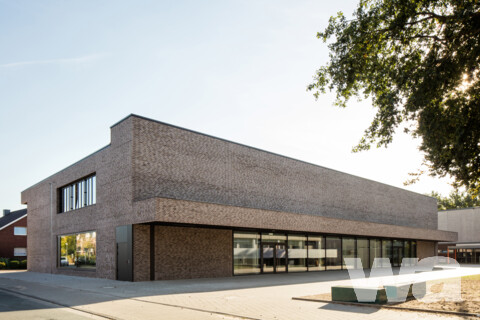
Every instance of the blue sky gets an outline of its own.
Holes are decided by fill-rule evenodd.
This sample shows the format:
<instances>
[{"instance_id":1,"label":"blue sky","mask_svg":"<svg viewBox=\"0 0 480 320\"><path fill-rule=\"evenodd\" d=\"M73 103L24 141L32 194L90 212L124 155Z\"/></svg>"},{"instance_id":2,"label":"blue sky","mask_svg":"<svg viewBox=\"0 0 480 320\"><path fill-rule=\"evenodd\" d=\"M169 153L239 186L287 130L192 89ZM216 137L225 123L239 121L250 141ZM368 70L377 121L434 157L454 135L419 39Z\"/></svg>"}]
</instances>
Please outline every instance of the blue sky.
<instances>
[{"instance_id":1,"label":"blue sky","mask_svg":"<svg viewBox=\"0 0 480 320\"><path fill-rule=\"evenodd\" d=\"M421 164L422 158L417 149L418 142L400 133L390 147L357 154L350 152L375 114L368 101L352 101L346 110L332 107L333 94L323 95L317 102L307 88L316 69L328 60L327 46L314 36L327 25L329 17L339 10L350 16L358 1L207 1L0 1L0 180L0 208L19 209L21 191L109 143L109 127L130 113L134 113L303 160L425 194L433 189L447 195L451 187L444 181L428 178L413 186L403 187L402 182Z\"/></svg>"}]
</instances>

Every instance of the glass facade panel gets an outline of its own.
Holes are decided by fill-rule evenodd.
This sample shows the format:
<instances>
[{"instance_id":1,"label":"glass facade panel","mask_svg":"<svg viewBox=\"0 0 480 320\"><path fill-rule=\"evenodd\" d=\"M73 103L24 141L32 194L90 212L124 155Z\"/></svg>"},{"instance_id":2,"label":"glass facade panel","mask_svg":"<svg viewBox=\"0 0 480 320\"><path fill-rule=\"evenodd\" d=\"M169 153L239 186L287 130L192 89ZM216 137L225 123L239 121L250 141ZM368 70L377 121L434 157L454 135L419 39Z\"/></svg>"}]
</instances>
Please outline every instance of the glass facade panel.
<instances>
[{"instance_id":1,"label":"glass facade panel","mask_svg":"<svg viewBox=\"0 0 480 320\"><path fill-rule=\"evenodd\" d=\"M341 238L339 237L326 237L326 260L327 270L338 270L342 268L342 251Z\"/></svg>"},{"instance_id":2,"label":"glass facade panel","mask_svg":"<svg viewBox=\"0 0 480 320\"><path fill-rule=\"evenodd\" d=\"M405 242L404 240L404 257L409 258L411 257L411 242L410 240L406 240Z\"/></svg>"},{"instance_id":3,"label":"glass facade panel","mask_svg":"<svg viewBox=\"0 0 480 320\"><path fill-rule=\"evenodd\" d=\"M404 258L411 258L411 241L409 240L405 240L404 243ZM402 260L402 264L409 265L406 260Z\"/></svg>"},{"instance_id":4,"label":"glass facade panel","mask_svg":"<svg viewBox=\"0 0 480 320\"><path fill-rule=\"evenodd\" d=\"M358 238L357 241L357 257L361 259L363 269L364 268L365 269L370 267L369 254L369 240L367 239Z\"/></svg>"},{"instance_id":5,"label":"glass facade panel","mask_svg":"<svg viewBox=\"0 0 480 320\"><path fill-rule=\"evenodd\" d=\"M59 236L59 267L76 268L87 268L94 269L96 266L96 231Z\"/></svg>"},{"instance_id":6,"label":"glass facade panel","mask_svg":"<svg viewBox=\"0 0 480 320\"><path fill-rule=\"evenodd\" d=\"M390 265L392 265L392 241L390 240L382 240L382 257L385 258L389 258L390 262ZM384 265L383 267L389 267L385 265Z\"/></svg>"},{"instance_id":7,"label":"glass facade panel","mask_svg":"<svg viewBox=\"0 0 480 320\"><path fill-rule=\"evenodd\" d=\"M416 255L416 240L380 239L369 239L365 238L296 234L241 232L234 232L233 238L234 268L234 275L245 274L272 273L310 271L338 270L346 268L344 258L359 258L364 269L374 267L374 258L387 258L390 263L383 264L375 267L400 267L404 257L408 258ZM458 250L461 261L477 261L480 257L480 250ZM78 256L85 251L78 248ZM356 262L355 268L360 268L360 264ZM81 261L88 258L81 255ZM77 242L82 237L76 237ZM69 261L66 255L64 260Z\"/></svg>"},{"instance_id":8,"label":"glass facade panel","mask_svg":"<svg viewBox=\"0 0 480 320\"><path fill-rule=\"evenodd\" d=\"M260 240L260 235L256 233L244 233L234 232L234 274L245 274L260 273L260 248L259 244Z\"/></svg>"},{"instance_id":9,"label":"glass facade panel","mask_svg":"<svg viewBox=\"0 0 480 320\"><path fill-rule=\"evenodd\" d=\"M392 261L393 267L400 267L404 256L404 241L398 240L393 240L392 257Z\"/></svg>"},{"instance_id":10,"label":"glass facade panel","mask_svg":"<svg viewBox=\"0 0 480 320\"><path fill-rule=\"evenodd\" d=\"M81 233L76 235L76 251L77 267L82 268L96 268L96 232L88 232L86 233Z\"/></svg>"},{"instance_id":11,"label":"glass facade panel","mask_svg":"<svg viewBox=\"0 0 480 320\"><path fill-rule=\"evenodd\" d=\"M377 239L370 239L370 267L373 268L374 264L374 259L376 258L380 258L382 257L381 252L381 240Z\"/></svg>"},{"instance_id":12,"label":"glass facade panel","mask_svg":"<svg viewBox=\"0 0 480 320\"><path fill-rule=\"evenodd\" d=\"M472 263L479 264L480 264L480 249L478 248L476 249L474 249L474 262Z\"/></svg>"},{"instance_id":13,"label":"glass facade panel","mask_svg":"<svg viewBox=\"0 0 480 320\"><path fill-rule=\"evenodd\" d=\"M457 249L456 258L457 262L458 262L461 264L468 264L473 263L473 249Z\"/></svg>"},{"instance_id":14,"label":"glass facade panel","mask_svg":"<svg viewBox=\"0 0 480 320\"><path fill-rule=\"evenodd\" d=\"M411 256L412 258L416 258L417 256L417 244L415 240L412 240L411 243Z\"/></svg>"},{"instance_id":15,"label":"glass facade panel","mask_svg":"<svg viewBox=\"0 0 480 320\"><path fill-rule=\"evenodd\" d=\"M310 236L309 234L307 243L308 251L308 271L316 271L325 270L325 237L321 236Z\"/></svg>"},{"instance_id":16,"label":"glass facade panel","mask_svg":"<svg viewBox=\"0 0 480 320\"><path fill-rule=\"evenodd\" d=\"M286 272L287 270L287 259L286 245L284 244L276 244L275 247L275 272Z\"/></svg>"},{"instance_id":17,"label":"glass facade panel","mask_svg":"<svg viewBox=\"0 0 480 320\"><path fill-rule=\"evenodd\" d=\"M288 271L290 272L307 271L307 247L306 245L307 237L302 235L288 235Z\"/></svg>"},{"instance_id":18,"label":"glass facade panel","mask_svg":"<svg viewBox=\"0 0 480 320\"><path fill-rule=\"evenodd\" d=\"M64 236L60 236L60 257L59 266L62 267L77 267L75 266L76 258L75 260L76 236L74 235L66 235Z\"/></svg>"},{"instance_id":19,"label":"glass facade panel","mask_svg":"<svg viewBox=\"0 0 480 320\"><path fill-rule=\"evenodd\" d=\"M346 265L345 258L355 258L356 256L356 251L355 253L356 246L356 242L355 238L351 238L343 237L342 240L342 257L343 255L342 262L343 268L346 269ZM354 267L354 268L358 268L357 264L355 262Z\"/></svg>"},{"instance_id":20,"label":"glass facade panel","mask_svg":"<svg viewBox=\"0 0 480 320\"><path fill-rule=\"evenodd\" d=\"M286 234L267 233L263 233L262 236L262 242L266 242L273 243L273 242L278 243L286 242L287 239Z\"/></svg>"}]
</instances>

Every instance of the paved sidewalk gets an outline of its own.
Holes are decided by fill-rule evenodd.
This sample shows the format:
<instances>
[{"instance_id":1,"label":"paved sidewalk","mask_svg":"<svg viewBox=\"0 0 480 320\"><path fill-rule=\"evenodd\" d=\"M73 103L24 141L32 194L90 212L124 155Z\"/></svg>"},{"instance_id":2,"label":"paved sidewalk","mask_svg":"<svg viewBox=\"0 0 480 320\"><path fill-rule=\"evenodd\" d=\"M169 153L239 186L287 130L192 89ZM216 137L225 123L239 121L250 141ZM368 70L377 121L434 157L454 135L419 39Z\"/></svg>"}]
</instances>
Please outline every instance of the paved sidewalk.
<instances>
[{"instance_id":1,"label":"paved sidewalk","mask_svg":"<svg viewBox=\"0 0 480 320\"><path fill-rule=\"evenodd\" d=\"M260 319L383 319L460 319L463 318L427 313L408 312L320 303L292 300L293 296L302 296L329 292L332 285L346 284L350 282L346 271L290 274L243 276L227 278L142 282L137 283L25 272L0 272L0 289L26 294L79 310L114 319L235 319L243 318ZM480 268L460 268L462 273L480 274Z\"/></svg>"}]
</instances>

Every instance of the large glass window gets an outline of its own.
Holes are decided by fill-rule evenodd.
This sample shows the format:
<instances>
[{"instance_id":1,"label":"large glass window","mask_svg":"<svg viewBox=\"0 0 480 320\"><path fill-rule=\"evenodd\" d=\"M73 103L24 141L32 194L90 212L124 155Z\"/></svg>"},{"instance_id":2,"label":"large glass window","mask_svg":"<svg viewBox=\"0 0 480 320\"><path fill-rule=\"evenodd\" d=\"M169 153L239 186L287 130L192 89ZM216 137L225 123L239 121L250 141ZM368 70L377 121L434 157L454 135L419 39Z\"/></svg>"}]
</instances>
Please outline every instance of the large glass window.
<instances>
[{"instance_id":1,"label":"large glass window","mask_svg":"<svg viewBox=\"0 0 480 320\"><path fill-rule=\"evenodd\" d=\"M390 265L392 265L392 241L390 240L382 240L382 257L385 258L389 258L390 261ZM383 267L387 267L385 264Z\"/></svg>"},{"instance_id":2,"label":"large glass window","mask_svg":"<svg viewBox=\"0 0 480 320\"><path fill-rule=\"evenodd\" d=\"M327 270L338 270L342 268L342 250L341 239L338 237L326 237L326 258Z\"/></svg>"},{"instance_id":3,"label":"large glass window","mask_svg":"<svg viewBox=\"0 0 480 320\"><path fill-rule=\"evenodd\" d=\"M343 267L346 269L346 265L345 258L355 258L355 238L351 238L343 237L342 240L342 253L343 257L342 262ZM357 264L355 262L354 267L354 268L358 268Z\"/></svg>"},{"instance_id":4,"label":"large glass window","mask_svg":"<svg viewBox=\"0 0 480 320\"><path fill-rule=\"evenodd\" d=\"M263 233L262 236L262 240L263 242L274 243L272 242L279 243L285 243L287 238L285 234L267 233Z\"/></svg>"},{"instance_id":5,"label":"large glass window","mask_svg":"<svg viewBox=\"0 0 480 320\"><path fill-rule=\"evenodd\" d=\"M417 256L417 242L414 240L412 240L411 243L411 256L412 258L416 258Z\"/></svg>"},{"instance_id":6,"label":"large glass window","mask_svg":"<svg viewBox=\"0 0 480 320\"><path fill-rule=\"evenodd\" d=\"M411 256L411 241L409 240L405 240L404 243L404 257L406 258L410 258Z\"/></svg>"},{"instance_id":7,"label":"large glass window","mask_svg":"<svg viewBox=\"0 0 480 320\"><path fill-rule=\"evenodd\" d=\"M308 270L311 271L325 270L325 237L321 236L308 236Z\"/></svg>"},{"instance_id":8,"label":"large glass window","mask_svg":"<svg viewBox=\"0 0 480 320\"><path fill-rule=\"evenodd\" d=\"M260 273L260 248L259 244L260 240L260 235L256 233L246 233L234 232L234 275L243 274Z\"/></svg>"},{"instance_id":9,"label":"large glass window","mask_svg":"<svg viewBox=\"0 0 480 320\"><path fill-rule=\"evenodd\" d=\"M381 252L382 248L381 247L381 240L377 239L370 239L370 267L373 268L374 264L374 259L376 258L380 258L382 257ZM377 265L376 267L381 267Z\"/></svg>"},{"instance_id":10,"label":"large glass window","mask_svg":"<svg viewBox=\"0 0 480 320\"><path fill-rule=\"evenodd\" d=\"M85 207L96 203L96 177L97 176L93 175L86 178L64 187L60 188L60 202L59 211L60 213L69 211Z\"/></svg>"},{"instance_id":11,"label":"large glass window","mask_svg":"<svg viewBox=\"0 0 480 320\"><path fill-rule=\"evenodd\" d=\"M25 227L14 227L14 235L19 236L26 236L27 234L27 228Z\"/></svg>"},{"instance_id":12,"label":"large glass window","mask_svg":"<svg viewBox=\"0 0 480 320\"><path fill-rule=\"evenodd\" d=\"M369 240L367 239L358 238L357 241L357 257L361 259L363 269L364 268L368 268L370 267L369 254Z\"/></svg>"},{"instance_id":13,"label":"large glass window","mask_svg":"<svg viewBox=\"0 0 480 320\"><path fill-rule=\"evenodd\" d=\"M89 232L59 236L59 267L80 268L96 268L96 231Z\"/></svg>"},{"instance_id":14,"label":"large glass window","mask_svg":"<svg viewBox=\"0 0 480 320\"><path fill-rule=\"evenodd\" d=\"M307 240L306 236L300 235L288 235L288 271L291 272L303 271L307 271L307 253L306 240Z\"/></svg>"},{"instance_id":15,"label":"large glass window","mask_svg":"<svg viewBox=\"0 0 480 320\"><path fill-rule=\"evenodd\" d=\"M404 258L411 258L411 241L409 240L405 240L404 243ZM402 260L402 264L409 265L409 263L407 263L407 260Z\"/></svg>"},{"instance_id":16,"label":"large glass window","mask_svg":"<svg viewBox=\"0 0 480 320\"><path fill-rule=\"evenodd\" d=\"M392 255L392 262L394 267L400 267L404 256L404 241L398 240L393 240Z\"/></svg>"}]
</instances>

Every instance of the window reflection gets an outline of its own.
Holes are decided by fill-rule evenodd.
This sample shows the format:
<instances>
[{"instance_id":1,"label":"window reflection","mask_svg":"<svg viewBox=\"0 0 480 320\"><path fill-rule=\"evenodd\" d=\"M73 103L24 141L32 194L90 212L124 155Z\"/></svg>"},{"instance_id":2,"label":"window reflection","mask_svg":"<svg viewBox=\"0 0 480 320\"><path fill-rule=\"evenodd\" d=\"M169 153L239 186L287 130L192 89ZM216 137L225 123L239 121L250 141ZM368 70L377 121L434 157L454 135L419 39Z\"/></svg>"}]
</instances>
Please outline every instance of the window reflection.
<instances>
[{"instance_id":1,"label":"window reflection","mask_svg":"<svg viewBox=\"0 0 480 320\"><path fill-rule=\"evenodd\" d=\"M381 240L377 239L370 239L370 267L373 268L374 264L375 258L380 258L382 257L381 252L382 248L381 247Z\"/></svg>"},{"instance_id":2,"label":"window reflection","mask_svg":"<svg viewBox=\"0 0 480 320\"><path fill-rule=\"evenodd\" d=\"M60 213L69 211L85 207L96 203L96 176L94 175L71 184L60 189L60 204L59 211Z\"/></svg>"},{"instance_id":3,"label":"window reflection","mask_svg":"<svg viewBox=\"0 0 480 320\"><path fill-rule=\"evenodd\" d=\"M260 254L259 241L260 237L259 234L253 233L244 233L234 232L234 274L260 273Z\"/></svg>"},{"instance_id":4,"label":"window reflection","mask_svg":"<svg viewBox=\"0 0 480 320\"><path fill-rule=\"evenodd\" d=\"M308 270L311 271L325 270L325 237L319 236L308 236Z\"/></svg>"},{"instance_id":5,"label":"window reflection","mask_svg":"<svg viewBox=\"0 0 480 320\"><path fill-rule=\"evenodd\" d=\"M291 272L303 271L307 271L307 253L306 240L307 240L306 236L298 235L288 235L288 271Z\"/></svg>"},{"instance_id":6,"label":"window reflection","mask_svg":"<svg viewBox=\"0 0 480 320\"><path fill-rule=\"evenodd\" d=\"M382 240L382 257L384 258L388 258L390 262L390 264L382 266L385 267L390 267L392 264L392 241L390 240Z\"/></svg>"},{"instance_id":7,"label":"window reflection","mask_svg":"<svg viewBox=\"0 0 480 320\"><path fill-rule=\"evenodd\" d=\"M367 239L363 239L359 238L358 240L357 238L357 257L361 259L363 269L364 268L368 268L370 267L369 262L369 240ZM360 268L360 266L357 267Z\"/></svg>"},{"instance_id":8,"label":"window reflection","mask_svg":"<svg viewBox=\"0 0 480 320\"><path fill-rule=\"evenodd\" d=\"M96 264L96 232L90 232L84 233L77 234L76 239L76 260L77 267L84 268L95 268Z\"/></svg>"},{"instance_id":9,"label":"window reflection","mask_svg":"<svg viewBox=\"0 0 480 320\"><path fill-rule=\"evenodd\" d=\"M285 272L288 264L288 272L331 270L345 269L344 258L359 258L364 268L400 266L404 257L416 257L416 240L408 240L365 238L349 236L327 236L311 234L306 235L298 234L272 233L238 232L234 232L233 248L234 260L234 275L238 274L278 272ZM477 260L476 252L472 251L471 257L468 252L461 257L469 261ZM384 265L374 265L374 258L389 258ZM356 264L355 268L360 268L360 264ZM263 251L263 263L262 260L262 249Z\"/></svg>"},{"instance_id":10,"label":"window reflection","mask_svg":"<svg viewBox=\"0 0 480 320\"><path fill-rule=\"evenodd\" d=\"M355 258L355 238L349 238L343 237L342 240L342 256L343 254L342 263L342 264L345 270L346 269L346 265L345 258ZM357 264L355 262L354 267L354 268L358 268Z\"/></svg>"},{"instance_id":11,"label":"window reflection","mask_svg":"<svg viewBox=\"0 0 480 320\"><path fill-rule=\"evenodd\" d=\"M90 232L60 236L59 247L60 245L59 256L59 267L74 268L96 268L96 231Z\"/></svg>"},{"instance_id":12,"label":"window reflection","mask_svg":"<svg viewBox=\"0 0 480 320\"><path fill-rule=\"evenodd\" d=\"M327 270L338 270L342 268L342 251L341 238L339 237L326 237L326 260Z\"/></svg>"}]
</instances>

